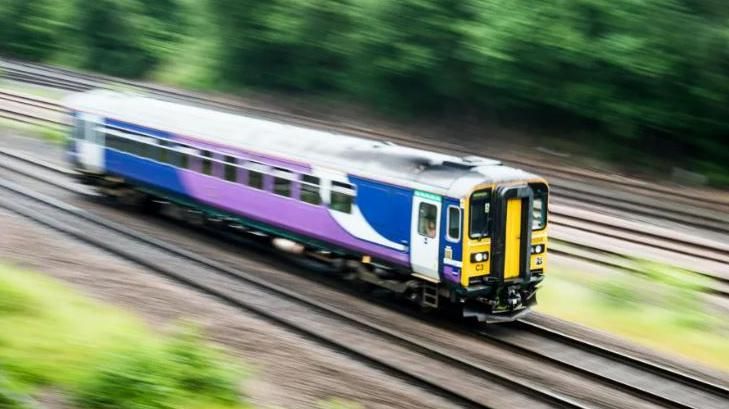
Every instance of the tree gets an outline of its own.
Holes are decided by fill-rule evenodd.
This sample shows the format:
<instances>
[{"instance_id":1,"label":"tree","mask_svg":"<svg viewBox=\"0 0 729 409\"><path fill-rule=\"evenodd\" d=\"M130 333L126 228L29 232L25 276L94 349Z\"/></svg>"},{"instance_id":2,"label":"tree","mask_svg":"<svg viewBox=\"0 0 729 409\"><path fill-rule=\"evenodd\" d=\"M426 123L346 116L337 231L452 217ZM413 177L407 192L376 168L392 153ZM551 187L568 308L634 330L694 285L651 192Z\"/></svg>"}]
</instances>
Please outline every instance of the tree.
<instances>
[{"instance_id":1,"label":"tree","mask_svg":"<svg viewBox=\"0 0 729 409\"><path fill-rule=\"evenodd\" d=\"M15 57L38 61L48 58L59 46L57 35L60 28L60 24L54 13L59 2L53 0L6 0L0 10L0 52Z\"/></svg>"}]
</instances>

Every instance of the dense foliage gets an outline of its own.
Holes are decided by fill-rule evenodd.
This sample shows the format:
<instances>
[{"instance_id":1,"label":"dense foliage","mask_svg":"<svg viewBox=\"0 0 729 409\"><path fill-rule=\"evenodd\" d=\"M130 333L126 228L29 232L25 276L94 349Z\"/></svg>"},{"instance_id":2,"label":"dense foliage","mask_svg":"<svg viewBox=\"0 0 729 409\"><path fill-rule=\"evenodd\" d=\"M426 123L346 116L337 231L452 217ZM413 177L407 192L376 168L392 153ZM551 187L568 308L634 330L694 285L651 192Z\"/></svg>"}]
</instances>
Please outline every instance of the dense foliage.
<instances>
[{"instance_id":1,"label":"dense foliage","mask_svg":"<svg viewBox=\"0 0 729 409\"><path fill-rule=\"evenodd\" d=\"M150 75L162 60L191 65L188 55L172 55L171 49L188 50L179 44L199 39L198 31L212 32L217 47L196 47L203 57L196 59L212 67L229 85L335 95L366 102L385 110L415 114L457 112L466 109L493 117L508 118L554 129L582 129L594 135L609 135L616 146L628 145L651 153L669 154L694 166L697 158L710 159L703 169L727 174L729 131L729 6L723 0L394 0L206 0L206 30L187 23L184 16L201 14L185 0L146 2L139 0L76 0L69 24L47 24L49 4L62 0L8 0L11 4L0 11L0 52L42 60L55 50L71 47L52 35L62 25L75 41L81 66L124 76Z\"/></svg>"}]
</instances>

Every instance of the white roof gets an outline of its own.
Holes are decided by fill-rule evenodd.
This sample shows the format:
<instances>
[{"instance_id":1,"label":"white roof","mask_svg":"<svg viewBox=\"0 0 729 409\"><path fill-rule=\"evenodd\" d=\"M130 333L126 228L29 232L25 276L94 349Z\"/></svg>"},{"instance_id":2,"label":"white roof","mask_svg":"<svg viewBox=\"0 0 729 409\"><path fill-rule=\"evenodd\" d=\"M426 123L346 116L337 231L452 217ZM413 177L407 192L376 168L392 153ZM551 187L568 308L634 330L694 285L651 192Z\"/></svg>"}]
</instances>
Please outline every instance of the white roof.
<instances>
[{"instance_id":1,"label":"white roof","mask_svg":"<svg viewBox=\"0 0 729 409\"><path fill-rule=\"evenodd\" d=\"M73 95L65 101L68 108L75 111L85 112L203 141L275 156L344 172L358 176L380 180L403 186L458 198L467 195L475 185L482 183L495 183L514 180L534 180L536 176L520 170L500 165L498 161L477 157L464 158L396 145L390 143L308 128L304 127L154 99L134 94L125 94L106 91L92 91Z\"/></svg>"}]
</instances>

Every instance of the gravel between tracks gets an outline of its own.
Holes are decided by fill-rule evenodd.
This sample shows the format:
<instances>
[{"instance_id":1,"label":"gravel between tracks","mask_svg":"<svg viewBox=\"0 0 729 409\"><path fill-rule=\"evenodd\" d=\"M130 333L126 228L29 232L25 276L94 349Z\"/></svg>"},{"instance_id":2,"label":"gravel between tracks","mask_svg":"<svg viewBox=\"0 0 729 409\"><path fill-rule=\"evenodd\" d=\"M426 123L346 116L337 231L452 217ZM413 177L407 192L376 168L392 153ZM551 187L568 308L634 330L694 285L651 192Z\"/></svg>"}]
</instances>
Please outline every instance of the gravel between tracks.
<instances>
[{"instance_id":1,"label":"gravel between tracks","mask_svg":"<svg viewBox=\"0 0 729 409\"><path fill-rule=\"evenodd\" d=\"M368 408L441 408L454 407L443 401L424 401L422 390L389 377L383 377L382 373L259 319L154 275L145 273L134 265L107 254L0 210L0 259L24 267L40 271L71 284L75 288L95 298L130 310L144 318L152 328L166 328L183 319L199 323L214 341L224 345L235 356L244 360L253 366L254 374L244 387L254 403L264 407L277 406L292 408L314 407L317 401L337 397L361 402Z\"/></svg>"}]
</instances>

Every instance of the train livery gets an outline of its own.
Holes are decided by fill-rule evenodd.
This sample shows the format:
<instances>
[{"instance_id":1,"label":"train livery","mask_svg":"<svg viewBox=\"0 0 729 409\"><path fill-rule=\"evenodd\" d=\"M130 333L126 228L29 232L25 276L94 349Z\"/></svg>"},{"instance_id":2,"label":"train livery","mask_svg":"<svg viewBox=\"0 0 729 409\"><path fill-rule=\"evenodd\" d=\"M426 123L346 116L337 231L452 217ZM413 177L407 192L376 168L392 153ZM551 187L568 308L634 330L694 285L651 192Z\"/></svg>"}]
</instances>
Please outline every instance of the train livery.
<instances>
[{"instance_id":1,"label":"train livery","mask_svg":"<svg viewBox=\"0 0 729 409\"><path fill-rule=\"evenodd\" d=\"M488 322L512 321L529 310L536 301L536 291L544 276L546 262L548 187L543 178L480 156L458 157L351 136L132 95L105 91L94 91L72 95L65 101L73 116L73 128L66 155L86 183L97 186L100 191L124 200L150 198L206 222L272 239L278 245L340 267L345 276L392 290L427 308L456 307L465 316Z\"/></svg>"}]
</instances>

